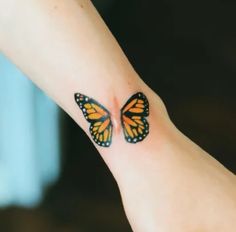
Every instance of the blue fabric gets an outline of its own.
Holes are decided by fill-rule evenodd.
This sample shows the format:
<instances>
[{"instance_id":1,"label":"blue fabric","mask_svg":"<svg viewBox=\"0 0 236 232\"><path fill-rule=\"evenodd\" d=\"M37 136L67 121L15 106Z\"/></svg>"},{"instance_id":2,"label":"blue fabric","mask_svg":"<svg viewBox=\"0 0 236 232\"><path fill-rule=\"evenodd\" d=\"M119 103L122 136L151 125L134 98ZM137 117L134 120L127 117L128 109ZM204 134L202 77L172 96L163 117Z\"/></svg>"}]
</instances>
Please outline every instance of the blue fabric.
<instances>
[{"instance_id":1,"label":"blue fabric","mask_svg":"<svg viewBox=\"0 0 236 232\"><path fill-rule=\"evenodd\" d=\"M55 182L59 174L60 157L59 156L59 124L58 110L57 106L26 78L21 71L4 56L0 53L0 206L16 205L20 206L31 207L37 205L42 200L43 192L46 186Z\"/></svg>"}]
</instances>

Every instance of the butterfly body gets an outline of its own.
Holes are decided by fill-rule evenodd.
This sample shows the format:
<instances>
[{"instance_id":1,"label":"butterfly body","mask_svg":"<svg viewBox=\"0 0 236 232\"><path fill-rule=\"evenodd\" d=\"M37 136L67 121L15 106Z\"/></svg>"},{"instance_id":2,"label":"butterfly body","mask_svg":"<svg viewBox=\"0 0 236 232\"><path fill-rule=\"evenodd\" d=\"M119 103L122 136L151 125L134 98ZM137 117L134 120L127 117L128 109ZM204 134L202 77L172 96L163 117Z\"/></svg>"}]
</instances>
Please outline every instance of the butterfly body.
<instances>
[{"instance_id":1,"label":"butterfly body","mask_svg":"<svg viewBox=\"0 0 236 232\"><path fill-rule=\"evenodd\" d=\"M148 135L149 131L149 124L146 119L149 115L149 105L148 101L146 97L143 93L139 92L131 97L121 109L121 123L126 141L130 143L136 143L142 141ZM108 147L110 146L112 141L113 125L110 112L104 107L95 100L84 95L79 93L75 93L75 99L85 118L90 124L89 130L94 142L98 144L99 146Z\"/></svg>"}]
</instances>

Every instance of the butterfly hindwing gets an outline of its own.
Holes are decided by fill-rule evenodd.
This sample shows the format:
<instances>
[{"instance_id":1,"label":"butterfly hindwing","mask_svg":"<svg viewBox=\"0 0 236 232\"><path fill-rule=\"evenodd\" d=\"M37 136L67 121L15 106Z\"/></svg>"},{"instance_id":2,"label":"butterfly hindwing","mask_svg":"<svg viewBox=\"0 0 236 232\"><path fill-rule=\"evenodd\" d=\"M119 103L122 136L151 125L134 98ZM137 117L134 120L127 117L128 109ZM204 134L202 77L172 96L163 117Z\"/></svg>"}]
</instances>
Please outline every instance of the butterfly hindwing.
<instances>
[{"instance_id":1,"label":"butterfly hindwing","mask_svg":"<svg viewBox=\"0 0 236 232\"><path fill-rule=\"evenodd\" d=\"M85 118L90 124L90 126L89 130L92 137L95 143L97 143L99 146L108 147L111 145L112 139L112 131L113 127L109 111L104 108L103 106L93 99L79 93L75 93L75 100L81 110L82 111Z\"/></svg>"},{"instance_id":2,"label":"butterfly hindwing","mask_svg":"<svg viewBox=\"0 0 236 232\"><path fill-rule=\"evenodd\" d=\"M142 141L149 133L149 124L147 120L146 119L149 115L149 103L146 97L143 93L139 92L135 94L129 99L121 110L121 120L125 137L126 141L130 143L136 143Z\"/></svg>"}]
</instances>

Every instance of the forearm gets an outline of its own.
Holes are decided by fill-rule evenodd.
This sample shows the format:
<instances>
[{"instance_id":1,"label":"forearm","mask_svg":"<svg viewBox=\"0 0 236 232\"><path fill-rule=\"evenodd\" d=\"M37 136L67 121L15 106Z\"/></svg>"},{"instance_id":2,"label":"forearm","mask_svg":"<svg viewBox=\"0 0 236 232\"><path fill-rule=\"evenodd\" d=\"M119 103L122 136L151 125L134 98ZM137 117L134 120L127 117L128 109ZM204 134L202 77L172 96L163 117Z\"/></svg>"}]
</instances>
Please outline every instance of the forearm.
<instances>
[{"instance_id":1,"label":"forearm","mask_svg":"<svg viewBox=\"0 0 236 232\"><path fill-rule=\"evenodd\" d=\"M180 209L188 209L188 205L184 208L179 200L175 198L176 189L180 188L182 192L188 194L192 181L197 180L197 174L200 169L204 170L202 175L204 179L204 184L194 185L198 196L204 198L204 186L211 186L213 181L208 177L208 172L217 177L222 185L226 185L224 189L231 190L234 180L231 174L219 164L207 156L200 148L193 144L178 131L169 120L165 108L160 100L140 79L128 61L117 43L90 2L86 0L17 0L0 0L0 49L15 63L41 88L46 92L87 132L90 138L89 127L74 99L74 93L79 92L97 100L109 110L113 119L114 125L112 144L108 149L95 145L110 168L117 181L122 193L123 200L130 203L125 205L131 222L136 231L157 231L157 228L168 228L171 214L177 215ZM125 142L120 121L120 110L128 98L138 91L143 92L149 100L150 112L148 120L150 127L150 132L146 139L136 145ZM196 207L193 212L188 213L190 218L194 217L193 213L198 211L202 213L200 207ZM172 225L179 226L181 232L181 226L177 222ZM198 223L203 222L205 218L200 218ZM147 219L145 221L141 220L144 215ZM9 9L8 16L5 9ZM226 191L219 189L220 193ZM196 199L190 197L189 201ZM183 180L187 183L183 186ZM148 202L148 198L153 200Z\"/></svg>"},{"instance_id":2,"label":"forearm","mask_svg":"<svg viewBox=\"0 0 236 232\"><path fill-rule=\"evenodd\" d=\"M123 101L127 98L120 93L130 94L141 88L141 84L137 75L113 37L92 5L90 1L86 0L82 0L56 1L20 0L22 1L14 1L14 7L7 1L3 1L0 12L1 25L0 30L1 35L0 40L0 49L14 62L36 83L45 91L55 99L69 114L73 116L78 113L72 111L75 102L71 100L74 92L79 91L93 97L98 100L102 99L105 103L111 104L111 99L118 95ZM8 15L4 17L5 11L9 8ZM79 117L75 115L74 119Z\"/></svg>"},{"instance_id":3,"label":"forearm","mask_svg":"<svg viewBox=\"0 0 236 232\"><path fill-rule=\"evenodd\" d=\"M0 13L1 17L1 25L0 49L14 62L41 88L46 92L88 133L88 125L82 116L74 100L74 93L79 92L87 95L97 100L108 108L111 112L118 120L121 107L130 96L138 91L142 91L149 97L151 110L157 111L157 114L165 113L161 102L142 82L130 64L115 40L92 5L90 1L84 0L75 1L73 0L63 1L53 0L49 1L27 0L15 1L13 6L7 1L2 1L3 6ZM114 152L117 150L113 147L107 151L100 148L101 153L108 152ZM10 6L8 16L4 16L4 10ZM121 131L121 128L115 128L115 131ZM120 127L120 121L115 126ZM155 115L153 111L151 118ZM113 139L114 145L117 141ZM159 125L161 117L159 119Z\"/></svg>"},{"instance_id":4,"label":"forearm","mask_svg":"<svg viewBox=\"0 0 236 232\"><path fill-rule=\"evenodd\" d=\"M140 179L138 173L142 172L146 176L146 172L155 166L153 161L158 144L162 144L164 131L163 127L167 126L166 112L160 100L140 79L130 64L114 38L108 30L89 0L65 0L28 0L6 1L0 0L0 49L34 82L57 102L87 133L90 138L89 127L74 99L74 93L79 92L94 98L106 107L116 119L114 129L112 145L108 148L103 148L96 146L113 173L120 186L124 186L134 184ZM120 109L128 98L137 91L142 91L147 97L150 103L150 134L141 144L128 144L124 139L120 121ZM6 8L9 13L5 16Z\"/></svg>"}]
</instances>

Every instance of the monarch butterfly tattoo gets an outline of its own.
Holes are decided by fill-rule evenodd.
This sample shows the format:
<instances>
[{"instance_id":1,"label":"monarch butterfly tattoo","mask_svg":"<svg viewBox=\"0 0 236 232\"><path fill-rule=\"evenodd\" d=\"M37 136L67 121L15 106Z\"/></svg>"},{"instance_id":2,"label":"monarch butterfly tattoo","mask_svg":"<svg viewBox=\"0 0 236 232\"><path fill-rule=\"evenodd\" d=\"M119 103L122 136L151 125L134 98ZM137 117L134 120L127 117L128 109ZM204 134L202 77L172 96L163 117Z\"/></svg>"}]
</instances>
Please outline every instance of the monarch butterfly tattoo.
<instances>
[{"instance_id":1,"label":"monarch butterfly tattoo","mask_svg":"<svg viewBox=\"0 0 236 232\"><path fill-rule=\"evenodd\" d=\"M139 92L129 98L125 105L121 108L121 124L123 128L124 136L127 142L134 144L143 140L149 133L149 124L146 119L149 115L149 103L146 97L143 93ZM89 130L94 142L100 146L104 147L108 147L111 145L112 141L113 123L112 125L111 115L109 111L95 100L89 97L79 93L75 93L75 100L82 112L85 118L90 124Z\"/></svg>"}]
</instances>

